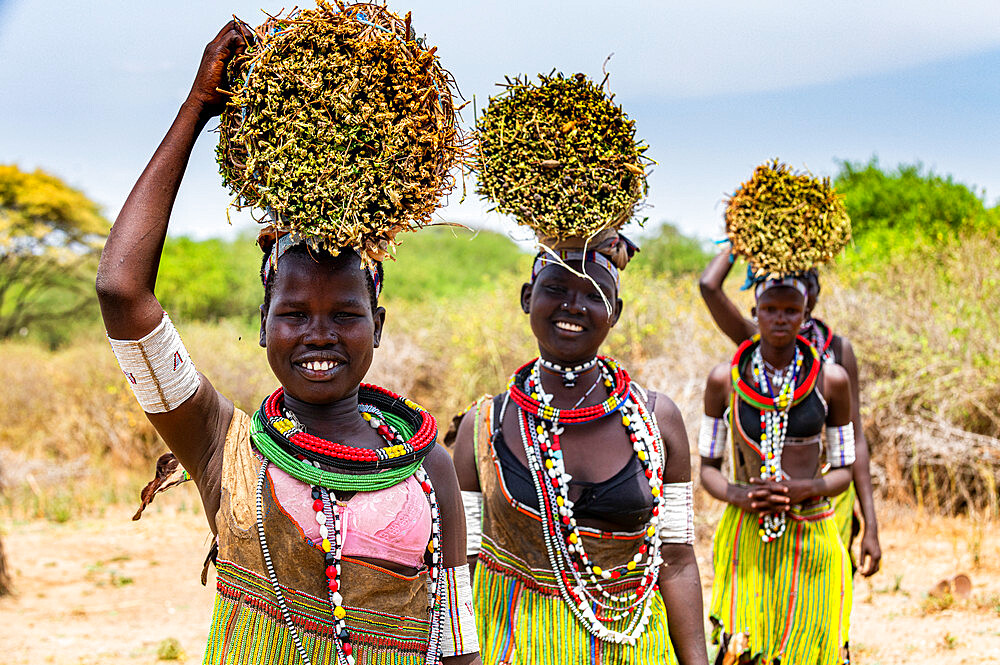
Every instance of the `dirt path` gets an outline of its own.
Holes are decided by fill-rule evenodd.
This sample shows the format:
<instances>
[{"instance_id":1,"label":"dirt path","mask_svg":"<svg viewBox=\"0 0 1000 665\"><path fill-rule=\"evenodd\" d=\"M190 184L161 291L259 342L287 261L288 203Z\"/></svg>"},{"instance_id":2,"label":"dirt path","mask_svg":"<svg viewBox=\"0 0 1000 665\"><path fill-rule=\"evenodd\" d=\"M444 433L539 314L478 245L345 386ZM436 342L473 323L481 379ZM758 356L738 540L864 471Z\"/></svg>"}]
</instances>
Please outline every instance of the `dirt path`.
<instances>
[{"instance_id":1,"label":"dirt path","mask_svg":"<svg viewBox=\"0 0 1000 665\"><path fill-rule=\"evenodd\" d=\"M4 538L18 593L14 598L0 599L0 663L14 665L42 663L109 664L155 663L164 640L177 639L189 662L200 662L211 614L214 575L203 588L198 579L207 546L207 526L191 492L158 498L142 521L131 523L129 508L109 509L103 518L60 524L39 521L6 525ZM858 581L852 638L854 662L862 665L1000 663L1000 531L997 524L964 519L917 520L900 513L883 526L884 569L870 582ZM967 573L974 583L972 597L944 608L928 604L925 593L937 580L959 572ZM703 576L708 570L709 542L699 542Z\"/></svg>"}]
</instances>

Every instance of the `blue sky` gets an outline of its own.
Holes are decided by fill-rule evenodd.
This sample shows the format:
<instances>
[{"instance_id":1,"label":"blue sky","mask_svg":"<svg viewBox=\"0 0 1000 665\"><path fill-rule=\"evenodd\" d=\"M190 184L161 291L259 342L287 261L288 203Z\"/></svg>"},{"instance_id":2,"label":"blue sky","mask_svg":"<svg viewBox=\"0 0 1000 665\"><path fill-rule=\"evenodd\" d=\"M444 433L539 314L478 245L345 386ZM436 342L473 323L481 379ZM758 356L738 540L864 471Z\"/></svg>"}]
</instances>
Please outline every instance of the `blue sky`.
<instances>
[{"instance_id":1,"label":"blue sky","mask_svg":"<svg viewBox=\"0 0 1000 665\"><path fill-rule=\"evenodd\" d=\"M818 174L833 175L839 160L865 161L876 154L884 166L917 161L981 189L992 205L1000 196L1000 4L994 0L942 2L903 1L822 3L811 0L734 2L572 2L414 0L390 5L397 10L412 9L417 31L427 34L468 99L475 95L480 109L502 75L559 69L598 76L610 52L611 85L656 159L647 212L652 223L669 219L687 232L709 239L721 233L722 199L762 161L775 157ZM0 162L47 169L87 192L113 218L186 95L205 44L232 14L259 23L261 2L110 0L78 1L0 0ZM226 225L227 195L215 170L213 134L200 138L175 208L170 232L199 236L226 235L252 222L234 216L235 226ZM440 213L445 220L509 230L512 226L471 196L459 206L457 193ZM472 123L471 106L463 120Z\"/></svg>"}]
</instances>

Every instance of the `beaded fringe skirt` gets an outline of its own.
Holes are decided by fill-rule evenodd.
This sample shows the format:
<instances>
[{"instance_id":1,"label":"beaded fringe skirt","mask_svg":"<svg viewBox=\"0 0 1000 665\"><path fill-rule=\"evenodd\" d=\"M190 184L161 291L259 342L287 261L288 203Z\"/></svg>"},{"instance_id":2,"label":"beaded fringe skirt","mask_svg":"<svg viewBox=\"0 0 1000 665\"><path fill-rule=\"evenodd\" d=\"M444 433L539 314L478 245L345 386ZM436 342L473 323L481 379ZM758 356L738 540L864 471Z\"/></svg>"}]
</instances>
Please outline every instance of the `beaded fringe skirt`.
<instances>
[{"instance_id":1,"label":"beaded fringe skirt","mask_svg":"<svg viewBox=\"0 0 1000 665\"><path fill-rule=\"evenodd\" d=\"M276 603L268 580L250 571L220 560L218 564L217 595L203 664L244 665L280 665L301 663L299 653ZM395 616L387 613L348 607L348 624L357 665L421 665L425 662L430 622ZM336 663L332 613L326 600L285 587L282 591L305 649L312 663Z\"/></svg>"},{"instance_id":2,"label":"beaded fringe skirt","mask_svg":"<svg viewBox=\"0 0 1000 665\"><path fill-rule=\"evenodd\" d=\"M652 594L653 611L649 624L635 645L627 645L604 642L591 635L572 613L560 595L552 571L531 570L522 560L497 548L484 535L483 546L473 579L473 591L476 613L476 622L483 665L665 665L676 663L668 633L666 610L659 593Z\"/></svg>"},{"instance_id":3,"label":"beaded fringe skirt","mask_svg":"<svg viewBox=\"0 0 1000 665\"><path fill-rule=\"evenodd\" d=\"M790 512L785 534L770 543L764 543L758 533L757 517L728 504L714 535L713 552L714 580L709 614L716 629L712 640L725 645L734 633L746 633L748 651L753 656L761 655L760 663L792 663L796 665L840 665L848 662L847 641L852 597L850 564L827 500Z\"/></svg>"}]
</instances>

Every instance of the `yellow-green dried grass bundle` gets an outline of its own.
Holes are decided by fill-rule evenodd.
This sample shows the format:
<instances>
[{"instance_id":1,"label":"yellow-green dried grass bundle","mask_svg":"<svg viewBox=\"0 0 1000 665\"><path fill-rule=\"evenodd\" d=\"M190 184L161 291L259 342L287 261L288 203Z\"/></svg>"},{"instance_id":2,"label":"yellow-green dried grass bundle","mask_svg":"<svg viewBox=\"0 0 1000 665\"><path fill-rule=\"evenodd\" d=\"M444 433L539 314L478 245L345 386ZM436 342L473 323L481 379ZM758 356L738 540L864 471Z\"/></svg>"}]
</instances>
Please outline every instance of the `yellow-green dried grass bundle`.
<instances>
[{"instance_id":1,"label":"yellow-green dried grass bundle","mask_svg":"<svg viewBox=\"0 0 1000 665\"><path fill-rule=\"evenodd\" d=\"M477 120L477 151L474 163L478 181L477 193L491 201L499 212L508 214L543 237L590 237L607 227L618 228L631 219L648 188L645 167L653 162L644 156L647 146L635 138L635 124L603 89L581 73L567 77L561 74L539 75L537 83L526 78L507 79L504 92L490 99L488 106Z\"/></svg>"},{"instance_id":2,"label":"yellow-green dried grass bundle","mask_svg":"<svg viewBox=\"0 0 1000 665\"><path fill-rule=\"evenodd\" d=\"M743 184L729 199L725 215L727 234L734 252L748 259L758 275L797 273L830 261L841 251L851 237L851 224L841 196L835 192L828 178L818 178L808 174L793 172L789 166L774 160L757 167L751 179Z\"/></svg>"},{"instance_id":3,"label":"yellow-green dried grass bundle","mask_svg":"<svg viewBox=\"0 0 1000 665\"><path fill-rule=\"evenodd\" d=\"M397 233L427 225L441 198L453 188L452 167L464 160L466 148L457 123L453 96L454 80L441 66L434 51L413 36L409 13L404 20L378 4L332 5L321 0L316 8L271 18L255 30L256 42L231 65L232 96L221 118L217 156L224 182L235 195L234 205L278 212L282 228L319 239L326 247L352 246L367 260L382 260L394 249Z\"/></svg>"}]
</instances>

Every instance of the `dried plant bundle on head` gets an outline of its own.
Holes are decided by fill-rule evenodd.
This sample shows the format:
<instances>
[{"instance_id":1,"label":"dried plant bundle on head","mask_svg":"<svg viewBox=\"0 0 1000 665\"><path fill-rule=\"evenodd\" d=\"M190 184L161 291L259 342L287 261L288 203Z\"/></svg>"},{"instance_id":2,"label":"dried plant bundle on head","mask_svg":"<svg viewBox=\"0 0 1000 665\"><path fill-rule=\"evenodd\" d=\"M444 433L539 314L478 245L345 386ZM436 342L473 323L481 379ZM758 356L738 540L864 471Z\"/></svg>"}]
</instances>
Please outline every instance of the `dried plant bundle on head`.
<instances>
[{"instance_id":1,"label":"dried plant bundle on head","mask_svg":"<svg viewBox=\"0 0 1000 665\"><path fill-rule=\"evenodd\" d=\"M230 67L233 94L221 118L217 156L224 182L234 194L235 207L250 206L271 213L269 220L302 236L316 238L327 248L348 247L356 249L366 262L385 259L395 247L397 233L427 225L441 198L454 187L453 166L464 161L467 149L456 119L453 78L441 66L435 51L413 35L409 14L402 19L380 4L333 4L319 0L317 8L271 17L254 31L256 40Z\"/></svg>"},{"instance_id":2,"label":"dried plant bundle on head","mask_svg":"<svg viewBox=\"0 0 1000 665\"><path fill-rule=\"evenodd\" d=\"M734 252L747 258L757 277L800 273L832 260L851 238L851 224L841 196L835 192L828 178L817 178L809 174L793 172L789 166L775 159L756 168L752 177L729 198L725 214L726 231Z\"/></svg>"},{"instance_id":3,"label":"dried plant bundle on head","mask_svg":"<svg viewBox=\"0 0 1000 665\"><path fill-rule=\"evenodd\" d=\"M503 92L493 97L477 121L477 149L473 164L478 178L477 193L491 201L497 211L514 216L518 223L532 228L540 237L590 237L607 228L619 228L631 219L648 188L645 167L653 162L643 155L648 146L635 138L635 124L605 90L604 82L599 86L580 73L569 77L556 73L538 76L538 83L525 78L508 79Z\"/></svg>"}]
</instances>

